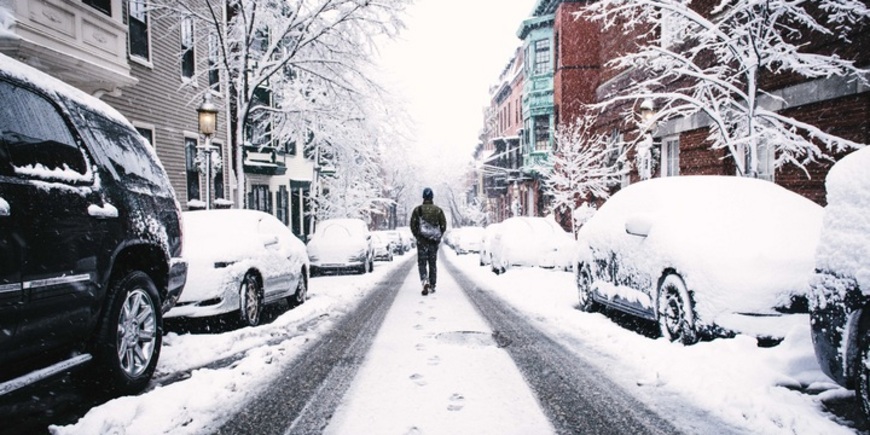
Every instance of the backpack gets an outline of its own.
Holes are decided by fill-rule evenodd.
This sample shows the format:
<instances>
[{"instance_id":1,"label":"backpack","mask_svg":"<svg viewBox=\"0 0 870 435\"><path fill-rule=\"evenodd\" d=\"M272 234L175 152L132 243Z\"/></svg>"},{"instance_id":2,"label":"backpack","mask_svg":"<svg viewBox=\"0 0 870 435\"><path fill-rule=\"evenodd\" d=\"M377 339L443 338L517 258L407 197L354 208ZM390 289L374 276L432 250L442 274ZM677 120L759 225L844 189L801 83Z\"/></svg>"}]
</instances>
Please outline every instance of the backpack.
<instances>
[{"instance_id":1,"label":"backpack","mask_svg":"<svg viewBox=\"0 0 870 435\"><path fill-rule=\"evenodd\" d=\"M434 242L439 242L442 236L440 228L436 225L434 225L425 220L421 215L419 218L419 233L421 237L429 241Z\"/></svg>"}]
</instances>

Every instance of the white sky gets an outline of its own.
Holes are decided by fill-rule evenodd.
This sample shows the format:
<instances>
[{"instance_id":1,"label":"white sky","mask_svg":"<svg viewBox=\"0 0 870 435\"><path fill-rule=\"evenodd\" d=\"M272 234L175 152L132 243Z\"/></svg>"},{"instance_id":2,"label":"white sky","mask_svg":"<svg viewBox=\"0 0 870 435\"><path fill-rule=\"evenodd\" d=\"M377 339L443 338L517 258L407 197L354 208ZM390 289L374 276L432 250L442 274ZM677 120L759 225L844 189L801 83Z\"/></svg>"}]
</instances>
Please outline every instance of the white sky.
<instances>
[{"instance_id":1,"label":"white sky","mask_svg":"<svg viewBox=\"0 0 870 435\"><path fill-rule=\"evenodd\" d=\"M530 14L537 0L417 0L408 8L407 27L396 41L388 41L381 46L382 66L390 79L386 85L404 103L412 122L412 146L425 154L443 156L459 153L469 156L477 142L479 132L483 124L483 109L489 102L488 88L497 82L499 75L521 42L516 36L516 31Z\"/></svg>"}]
</instances>

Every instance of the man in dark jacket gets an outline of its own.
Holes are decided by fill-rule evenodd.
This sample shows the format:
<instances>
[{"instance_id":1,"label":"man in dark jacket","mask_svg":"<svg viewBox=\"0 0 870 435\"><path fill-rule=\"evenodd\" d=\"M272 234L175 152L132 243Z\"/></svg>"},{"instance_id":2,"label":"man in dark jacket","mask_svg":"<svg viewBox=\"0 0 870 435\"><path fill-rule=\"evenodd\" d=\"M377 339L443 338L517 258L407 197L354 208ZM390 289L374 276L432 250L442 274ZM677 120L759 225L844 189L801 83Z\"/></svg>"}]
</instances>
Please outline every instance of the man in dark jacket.
<instances>
[{"instance_id":1,"label":"man in dark jacket","mask_svg":"<svg viewBox=\"0 0 870 435\"><path fill-rule=\"evenodd\" d=\"M423 203L413 210L410 221L411 231L417 241L417 257L420 276L423 287L422 293L424 296L435 292L437 273L436 263L439 244L442 236L446 230L446 221L445 216L441 208L433 204L433 190L427 187L423 191Z\"/></svg>"}]
</instances>

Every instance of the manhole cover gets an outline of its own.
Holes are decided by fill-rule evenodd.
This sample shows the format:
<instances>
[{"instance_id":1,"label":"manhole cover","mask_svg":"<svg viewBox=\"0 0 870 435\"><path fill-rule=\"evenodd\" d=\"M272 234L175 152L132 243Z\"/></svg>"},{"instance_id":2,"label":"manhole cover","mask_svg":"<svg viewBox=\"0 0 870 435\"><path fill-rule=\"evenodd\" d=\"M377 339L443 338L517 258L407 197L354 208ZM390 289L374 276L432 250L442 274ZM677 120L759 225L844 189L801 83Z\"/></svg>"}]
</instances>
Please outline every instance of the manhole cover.
<instances>
[{"instance_id":1,"label":"manhole cover","mask_svg":"<svg viewBox=\"0 0 870 435\"><path fill-rule=\"evenodd\" d=\"M504 343L499 339L498 334L489 333L477 331L451 331L437 334L434 338L445 343L465 346L470 347L480 347L493 346L502 347L506 346L508 342Z\"/></svg>"}]
</instances>

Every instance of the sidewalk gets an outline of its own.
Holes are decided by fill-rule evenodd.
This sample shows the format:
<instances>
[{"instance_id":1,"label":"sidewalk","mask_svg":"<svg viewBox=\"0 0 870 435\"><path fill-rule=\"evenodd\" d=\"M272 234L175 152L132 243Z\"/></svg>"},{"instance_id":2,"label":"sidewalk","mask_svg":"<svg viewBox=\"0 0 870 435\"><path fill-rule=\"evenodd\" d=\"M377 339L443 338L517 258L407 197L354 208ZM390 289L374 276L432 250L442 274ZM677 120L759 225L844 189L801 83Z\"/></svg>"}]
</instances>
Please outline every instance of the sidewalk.
<instances>
[{"instance_id":1,"label":"sidewalk","mask_svg":"<svg viewBox=\"0 0 870 435\"><path fill-rule=\"evenodd\" d=\"M422 296L416 265L406 279L375 338L366 359L326 430L326 434L343 434L366 433L381 435L394 434L545 434L555 432L507 352L497 347L492 337L492 331L470 303L463 291L448 273L443 255L439 260L438 293Z\"/></svg>"}]
</instances>

